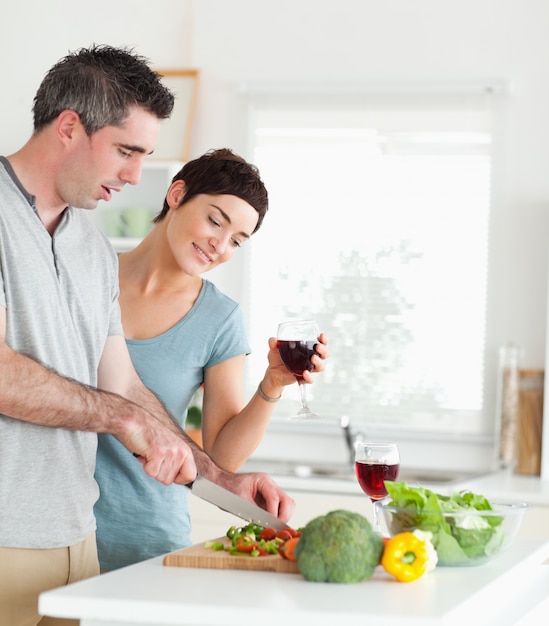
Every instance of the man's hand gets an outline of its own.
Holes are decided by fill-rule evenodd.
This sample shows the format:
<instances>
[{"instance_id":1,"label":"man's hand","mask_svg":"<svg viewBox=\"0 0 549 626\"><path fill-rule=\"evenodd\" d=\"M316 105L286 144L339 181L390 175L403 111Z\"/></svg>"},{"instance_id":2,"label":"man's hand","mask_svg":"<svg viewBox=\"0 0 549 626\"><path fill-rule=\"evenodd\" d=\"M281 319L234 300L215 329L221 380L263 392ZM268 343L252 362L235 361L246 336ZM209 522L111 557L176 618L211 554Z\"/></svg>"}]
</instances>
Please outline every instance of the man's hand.
<instances>
[{"instance_id":1,"label":"man's hand","mask_svg":"<svg viewBox=\"0 0 549 626\"><path fill-rule=\"evenodd\" d=\"M295 501L278 486L275 482L268 474L259 472L251 473L240 473L234 474L225 472L212 479L221 486L246 499L253 502L270 513L278 517L284 522L288 522L295 509Z\"/></svg>"},{"instance_id":2,"label":"man's hand","mask_svg":"<svg viewBox=\"0 0 549 626\"><path fill-rule=\"evenodd\" d=\"M147 420L140 426L133 424L130 431L117 437L125 447L132 452L142 464L145 473L162 483L168 485L174 483L183 485L193 481L198 473L190 445L178 434L166 427L149 415Z\"/></svg>"}]
</instances>

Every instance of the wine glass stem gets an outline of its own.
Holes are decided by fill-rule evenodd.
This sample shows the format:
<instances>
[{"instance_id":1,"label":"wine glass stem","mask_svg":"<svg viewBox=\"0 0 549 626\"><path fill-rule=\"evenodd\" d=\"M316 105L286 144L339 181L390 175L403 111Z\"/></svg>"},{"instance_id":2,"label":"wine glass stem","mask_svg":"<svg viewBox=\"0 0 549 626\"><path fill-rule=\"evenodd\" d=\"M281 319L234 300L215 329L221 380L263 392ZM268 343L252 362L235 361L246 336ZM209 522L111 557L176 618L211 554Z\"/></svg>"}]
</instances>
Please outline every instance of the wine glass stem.
<instances>
[{"instance_id":1,"label":"wine glass stem","mask_svg":"<svg viewBox=\"0 0 549 626\"><path fill-rule=\"evenodd\" d=\"M302 409L308 412L309 410L306 394L306 387L305 383L299 382L298 381L300 396L300 398Z\"/></svg>"},{"instance_id":2,"label":"wine glass stem","mask_svg":"<svg viewBox=\"0 0 549 626\"><path fill-rule=\"evenodd\" d=\"M377 500L372 499L373 508L374 522L374 529L373 527L374 532L381 535L382 534L381 527L380 518L380 514Z\"/></svg>"}]
</instances>

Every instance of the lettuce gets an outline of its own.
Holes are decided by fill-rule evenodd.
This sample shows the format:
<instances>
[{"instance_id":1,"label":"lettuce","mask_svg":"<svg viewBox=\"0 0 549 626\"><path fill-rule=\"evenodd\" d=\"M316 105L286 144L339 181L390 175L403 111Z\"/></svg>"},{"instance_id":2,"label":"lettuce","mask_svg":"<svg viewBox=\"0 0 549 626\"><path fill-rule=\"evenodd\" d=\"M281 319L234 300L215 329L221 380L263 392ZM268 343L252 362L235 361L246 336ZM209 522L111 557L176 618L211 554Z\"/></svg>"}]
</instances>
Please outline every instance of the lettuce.
<instances>
[{"instance_id":1,"label":"lettuce","mask_svg":"<svg viewBox=\"0 0 549 626\"><path fill-rule=\"evenodd\" d=\"M485 559L499 550L505 538L502 523L504 518L500 515L479 516L475 511L494 511L491 503L483 496L467 491L445 495L437 494L427 488L410 486L405 482L384 481L391 501L387 505L400 509L392 515L391 530L394 533L418 528L432 533L433 537L432 541L441 564L450 565L457 565Z\"/></svg>"}]
</instances>

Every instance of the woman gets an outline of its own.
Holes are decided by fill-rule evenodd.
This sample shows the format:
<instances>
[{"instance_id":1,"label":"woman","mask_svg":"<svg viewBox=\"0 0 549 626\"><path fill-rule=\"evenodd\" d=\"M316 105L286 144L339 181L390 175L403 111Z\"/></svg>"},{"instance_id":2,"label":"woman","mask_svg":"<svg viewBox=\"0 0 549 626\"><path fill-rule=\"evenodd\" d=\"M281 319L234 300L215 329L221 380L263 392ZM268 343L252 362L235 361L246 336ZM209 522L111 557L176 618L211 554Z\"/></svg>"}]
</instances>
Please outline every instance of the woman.
<instances>
[{"instance_id":1,"label":"woman","mask_svg":"<svg viewBox=\"0 0 549 626\"><path fill-rule=\"evenodd\" d=\"M143 381L164 403L173 416L183 425L190 400L200 385L204 384L202 423L203 446L217 464L235 472L255 449L263 436L275 404L286 385L295 384L295 378L282 363L273 338L269 339L268 366L256 392L244 407L243 376L245 358L249 351L242 313L238 304L223 294L210 282L201 278L201 274L227 262L261 225L268 207L267 192L256 168L229 150L223 149L210 152L186 164L174 178L167 194L162 211L155 217L153 229L135 249L119 256L120 302L125 335L134 364ZM191 522L186 499L187 491L178 486L165 486L148 478L125 448L112 436L99 436L96 476L102 494L96 506L98 548L102 570L111 570L190 545ZM322 361L327 356L326 337L321 335L312 363L316 372L323 370ZM310 371L302 373L307 383L314 381Z\"/></svg>"}]
</instances>

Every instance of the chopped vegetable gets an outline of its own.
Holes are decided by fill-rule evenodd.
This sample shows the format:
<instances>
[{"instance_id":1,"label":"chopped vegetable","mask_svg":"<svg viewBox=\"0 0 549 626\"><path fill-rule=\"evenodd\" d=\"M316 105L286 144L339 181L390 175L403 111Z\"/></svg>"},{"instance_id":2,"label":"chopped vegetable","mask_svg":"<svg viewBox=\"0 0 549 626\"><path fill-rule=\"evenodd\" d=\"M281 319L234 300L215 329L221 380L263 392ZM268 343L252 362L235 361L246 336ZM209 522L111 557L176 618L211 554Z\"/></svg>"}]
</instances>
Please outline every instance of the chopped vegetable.
<instances>
[{"instance_id":1,"label":"chopped vegetable","mask_svg":"<svg viewBox=\"0 0 549 626\"><path fill-rule=\"evenodd\" d=\"M258 544L255 540L255 538L247 535L242 535L237 538L234 546L238 552L250 553L258 549Z\"/></svg>"},{"instance_id":2,"label":"chopped vegetable","mask_svg":"<svg viewBox=\"0 0 549 626\"><path fill-rule=\"evenodd\" d=\"M289 528L277 532L274 528L264 528L255 524L251 523L243 527L232 526L227 530L226 535L231 541L230 545L226 546L223 542L215 541L206 542L205 547L211 549L228 551L231 555L240 556L254 557L274 555L281 555L280 548L287 541L292 538L298 538L301 533L295 529Z\"/></svg>"},{"instance_id":3,"label":"chopped vegetable","mask_svg":"<svg viewBox=\"0 0 549 626\"><path fill-rule=\"evenodd\" d=\"M299 536L295 536L285 541L279 548L279 552L283 558L293 561L296 561L295 549L298 542L299 542L300 538Z\"/></svg>"},{"instance_id":4,"label":"chopped vegetable","mask_svg":"<svg viewBox=\"0 0 549 626\"><path fill-rule=\"evenodd\" d=\"M279 531L278 531L276 535L276 538L283 539L281 540L286 541L295 536L293 531L291 531L288 529L284 529Z\"/></svg>"},{"instance_id":5,"label":"chopped vegetable","mask_svg":"<svg viewBox=\"0 0 549 626\"><path fill-rule=\"evenodd\" d=\"M260 539L268 541L273 540L276 536L277 531L273 528L268 527L270 528L264 528L260 534Z\"/></svg>"},{"instance_id":6,"label":"chopped vegetable","mask_svg":"<svg viewBox=\"0 0 549 626\"><path fill-rule=\"evenodd\" d=\"M426 533L422 533L418 536L416 533L408 532L404 532L395 535L389 539L384 548L381 560L381 564L387 573L391 574L400 582L410 582L416 580L429 570L433 559L432 553L429 549L430 540ZM434 564L436 565L436 552Z\"/></svg>"},{"instance_id":7,"label":"chopped vegetable","mask_svg":"<svg viewBox=\"0 0 549 626\"><path fill-rule=\"evenodd\" d=\"M219 541L207 541L205 544L205 548L212 549L216 551L221 551L225 549L225 546L223 542Z\"/></svg>"},{"instance_id":8,"label":"chopped vegetable","mask_svg":"<svg viewBox=\"0 0 549 626\"><path fill-rule=\"evenodd\" d=\"M227 538L231 539L232 540L235 535L238 534L241 529L235 526L231 526L227 531L226 534Z\"/></svg>"}]
</instances>

